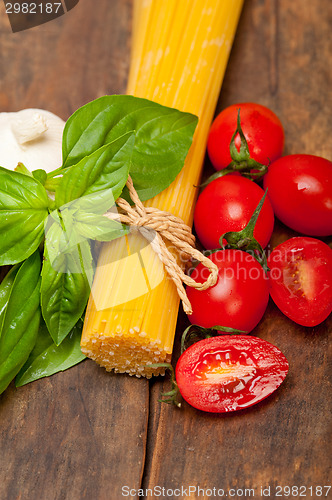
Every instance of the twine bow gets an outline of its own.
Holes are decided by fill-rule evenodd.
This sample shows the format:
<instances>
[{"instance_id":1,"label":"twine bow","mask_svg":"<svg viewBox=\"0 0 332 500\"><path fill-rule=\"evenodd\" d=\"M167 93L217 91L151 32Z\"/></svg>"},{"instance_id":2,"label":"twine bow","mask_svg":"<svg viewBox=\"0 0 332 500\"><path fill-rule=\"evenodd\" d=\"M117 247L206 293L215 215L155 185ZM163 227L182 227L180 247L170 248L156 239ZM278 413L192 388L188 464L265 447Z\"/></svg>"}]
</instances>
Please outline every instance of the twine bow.
<instances>
[{"instance_id":1,"label":"twine bow","mask_svg":"<svg viewBox=\"0 0 332 500\"><path fill-rule=\"evenodd\" d=\"M199 251L192 246L195 244L195 238L191 231L191 228L185 224L183 220L167 212L151 207L145 207L141 201L134 187L131 177L129 175L126 185L134 205L132 206L122 198L118 198L116 202L121 211L120 213L110 212L103 214L110 219L115 220L132 227L136 227L140 232L150 243L152 247L164 265L168 274L175 284L179 295L182 301L184 310L188 315L192 314L192 308L184 288L183 283L199 290L204 290L212 286L216 283L218 274L218 268L213 262ZM198 283L189 276L185 274L174 256L170 251L165 243L165 239L169 241L176 249L178 253L188 258L193 258L202 263L205 267L209 269L210 273L207 279L204 283Z\"/></svg>"}]
</instances>

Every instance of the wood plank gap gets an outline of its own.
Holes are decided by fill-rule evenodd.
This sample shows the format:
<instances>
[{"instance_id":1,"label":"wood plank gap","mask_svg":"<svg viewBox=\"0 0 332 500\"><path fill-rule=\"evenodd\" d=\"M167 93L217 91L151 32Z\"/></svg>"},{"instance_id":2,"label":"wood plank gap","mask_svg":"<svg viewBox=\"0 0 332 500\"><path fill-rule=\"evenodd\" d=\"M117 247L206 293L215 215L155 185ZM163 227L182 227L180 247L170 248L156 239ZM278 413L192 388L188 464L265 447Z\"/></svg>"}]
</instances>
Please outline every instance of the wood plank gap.
<instances>
[{"instance_id":1,"label":"wood plank gap","mask_svg":"<svg viewBox=\"0 0 332 500\"><path fill-rule=\"evenodd\" d=\"M153 461L153 449L155 442L155 436L156 424L159 420L160 414L160 407L163 403L159 403L158 406L153 404L156 396L156 391L160 392L160 380L154 378L149 381L149 394L147 426L146 439L146 443L143 468L142 467L141 488L142 490L146 490L149 486L149 481L151 469L151 465ZM146 500L146 495L138 497Z\"/></svg>"},{"instance_id":2,"label":"wood plank gap","mask_svg":"<svg viewBox=\"0 0 332 500\"><path fill-rule=\"evenodd\" d=\"M145 437L145 441L143 454L142 459L142 463L139 482L139 488L144 488L144 484L145 480L147 464L147 459L149 443L150 429L151 402L151 397L150 393L151 387L151 380L148 380L149 386L147 393L147 401L145 401L146 408L148 406L148 411L146 417L144 433ZM138 500L146 497L144 496L137 496Z\"/></svg>"}]
</instances>

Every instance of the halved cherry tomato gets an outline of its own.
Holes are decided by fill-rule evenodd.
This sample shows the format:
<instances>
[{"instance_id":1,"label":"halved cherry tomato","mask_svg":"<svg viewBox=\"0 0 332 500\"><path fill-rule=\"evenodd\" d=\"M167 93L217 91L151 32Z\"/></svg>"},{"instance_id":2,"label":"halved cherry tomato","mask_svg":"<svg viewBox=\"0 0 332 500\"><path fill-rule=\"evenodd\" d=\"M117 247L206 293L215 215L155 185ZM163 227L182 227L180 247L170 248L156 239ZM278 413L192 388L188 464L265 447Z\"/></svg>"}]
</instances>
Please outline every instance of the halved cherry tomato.
<instances>
[{"instance_id":1,"label":"halved cherry tomato","mask_svg":"<svg viewBox=\"0 0 332 500\"><path fill-rule=\"evenodd\" d=\"M199 239L205 248L210 249L214 249L220 247L219 238L225 233L231 231L241 231L248 223L259 202L264 195L264 191L254 182L238 175L225 175L227 176L216 179L207 185L200 195L195 208L194 217L194 225ZM274 222L274 216L271 204L268 198L266 198L263 205L255 226L254 232L254 236L263 248L268 244L273 230Z\"/></svg>"},{"instance_id":2,"label":"halved cherry tomato","mask_svg":"<svg viewBox=\"0 0 332 500\"><path fill-rule=\"evenodd\" d=\"M240 109L241 127L248 144L250 156L259 163L266 165L270 162L274 161L282 155L284 144L284 132L283 127L278 117L269 109L259 104L251 103L240 103L229 106L225 109L217 116L212 124L209 134L207 146L208 154L213 165L216 170L220 170L230 165L231 159L229 148L232 136L237 126L237 121L238 109ZM235 139L235 144L238 149L240 148L240 137L238 133Z\"/></svg>"},{"instance_id":3,"label":"halved cherry tomato","mask_svg":"<svg viewBox=\"0 0 332 500\"><path fill-rule=\"evenodd\" d=\"M271 297L278 307L288 318L301 325L311 327L317 325L326 319L332 311L332 251L328 245L317 239L306 237L294 237L279 245L272 251L268 259Z\"/></svg>"},{"instance_id":4,"label":"halved cherry tomato","mask_svg":"<svg viewBox=\"0 0 332 500\"><path fill-rule=\"evenodd\" d=\"M268 195L276 215L282 222L291 228L303 234L313 236L327 236L332 234L332 162L326 159L311 155L298 154L285 156L271 164L264 178L264 187L268 189Z\"/></svg>"},{"instance_id":5,"label":"halved cherry tomato","mask_svg":"<svg viewBox=\"0 0 332 500\"><path fill-rule=\"evenodd\" d=\"M275 391L284 380L288 371L288 361L278 348L266 341L259 338L237 335L222 335L197 342L184 351L178 361L176 368L176 379L181 394L188 403L197 409L209 412L227 412L247 408L261 401Z\"/></svg>"},{"instance_id":6,"label":"halved cherry tomato","mask_svg":"<svg viewBox=\"0 0 332 500\"><path fill-rule=\"evenodd\" d=\"M217 284L205 290L198 290L187 286L187 295L194 312L188 316L191 323L207 328L219 325L249 332L256 326L264 314L269 298L269 291L268 280L262 267L252 255L240 250L227 249L215 252L208 257L219 267ZM199 263L190 276L198 282L204 282L207 278L208 269Z\"/></svg>"}]
</instances>

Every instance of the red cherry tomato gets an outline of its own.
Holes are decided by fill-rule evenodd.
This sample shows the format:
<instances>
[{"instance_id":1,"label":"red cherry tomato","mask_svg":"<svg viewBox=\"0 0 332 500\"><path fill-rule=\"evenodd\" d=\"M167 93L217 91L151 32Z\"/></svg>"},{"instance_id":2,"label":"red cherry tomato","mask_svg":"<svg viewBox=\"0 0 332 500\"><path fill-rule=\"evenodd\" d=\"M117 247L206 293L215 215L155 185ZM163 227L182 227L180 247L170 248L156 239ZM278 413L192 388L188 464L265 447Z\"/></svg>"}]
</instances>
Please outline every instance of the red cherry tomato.
<instances>
[{"instance_id":1,"label":"red cherry tomato","mask_svg":"<svg viewBox=\"0 0 332 500\"><path fill-rule=\"evenodd\" d=\"M311 327L317 325L326 319L332 311L332 251L328 245L317 239L305 237L294 237L277 246L271 253L268 259L271 297L281 311L292 320L301 325Z\"/></svg>"},{"instance_id":2,"label":"red cherry tomato","mask_svg":"<svg viewBox=\"0 0 332 500\"><path fill-rule=\"evenodd\" d=\"M198 290L187 286L187 296L192 305L193 313L188 316L191 323L207 328L219 325L249 332L256 326L264 314L269 298L269 291L268 280L262 267L253 256L240 250L227 249L229 250L219 250L208 257L219 267L217 284L205 290ZM207 278L208 269L200 263L194 270L191 276L198 282L204 282Z\"/></svg>"},{"instance_id":3,"label":"red cherry tomato","mask_svg":"<svg viewBox=\"0 0 332 500\"><path fill-rule=\"evenodd\" d=\"M288 364L287 360L280 350L268 342L259 338L238 335L232 336L225 335L200 341L194 344L185 351L179 359L176 368L176 379L181 394L188 403L197 409L209 412L226 412L243 409L252 406L267 397L277 389L285 378L288 371Z\"/></svg>"},{"instance_id":4,"label":"red cherry tomato","mask_svg":"<svg viewBox=\"0 0 332 500\"><path fill-rule=\"evenodd\" d=\"M259 202L264 195L264 191L254 182L244 177L233 175L225 175L227 176L216 179L206 186L200 195L195 208L194 219L195 228L199 239L205 248L210 249L214 249L220 247L219 238L225 233L229 231L241 231L248 223ZM271 204L268 198L266 198L256 224L254 232L254 236L263 248L268 244L273 230L274 222L274 216Z\"/></svg>"},{"instance_id":5,"label":"red cherry tomato","mask_svg":"<svg viewBox=\"0 0 332 500\"><path fill-rule=\"evenodd\" d=\"M281 221L291 228L303 234L315 236L326 236L332 234L332 162L323 158L311 155L298 154L283 157L270 165L268 172L264 178L264 187L268 189L268 195L276 215Z\"/></svg>"},{"instance_id":6,"label":"red cherry tomato","mask_svg":"<svg viewBox=\"0 0 332 500\"><path fill-rule=\"evenodd\" d=\"M236 129L237 125L237 121L238 109L240 109L241 127L247 141L251 158L258 162L266 165L270 162L274 161L282 155L284 144L284 132L283 127L278 117L269 109L259 104L251 103L241 103L232 105L225 109L217 116L212 124L209 134L207 146L209 157L215 169L220 170L228 166L231 161L229 149L232 136ZM240 137L238 133L235 139L235 144L238 149L240 148Z\"/></svg>"}]
</instances>

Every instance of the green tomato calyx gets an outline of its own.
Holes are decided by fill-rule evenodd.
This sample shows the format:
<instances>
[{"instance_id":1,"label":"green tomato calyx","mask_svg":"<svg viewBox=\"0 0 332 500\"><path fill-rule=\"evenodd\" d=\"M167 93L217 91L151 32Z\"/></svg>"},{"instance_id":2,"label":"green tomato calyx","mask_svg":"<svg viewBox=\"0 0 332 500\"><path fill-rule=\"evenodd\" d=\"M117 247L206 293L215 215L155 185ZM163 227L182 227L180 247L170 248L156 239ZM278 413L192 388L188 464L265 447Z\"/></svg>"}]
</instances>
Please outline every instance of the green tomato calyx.
<instances>
[{"instance_id":1,"label":"green tomato calyx","mask_svg":"<svg viewBox=\"0 0 332 500\"><path fill-rule=\"evenodd\" d=\"M181 339L181 354L191 345L196 342L205 339L220 335L222 332L229 335L236 334L244 334L248 333L248 332L228 327L218 325L207 328L198 325L192 324L184 330Z\"/></svg>"},{"instance_id":2,"label":"green tomato calyx","mask_svg":"<svg viewBox=\"0 0 332 500\"><path fill-rule=\"evenodd\" d=\"M261 245L254 236L254 232L255 226L265 200L267 193L267 189L247 225L240 231L232 231L224 233L220 238L219 242L222 248L239 249L251 254L262 266L265 272L269 271L267 263L266 255ZM224 246L223 242L224 238L227 242L228 245Z\"/></svg>"},{"instance_id":3,"label":"green tomato calyx","mask_svg":"<svg viewBox=\"0 0 332 500\"><path fill-rule=\"evenodd\" d=\"M262 164L251 158L247 141L244 134L241 126L240 109L238 109L237 126L230 141L230 155L232 159L231 163L225 168L210 176L205 182L200 185L200 187L204 187L214 180L218 178L238 171L243 176L248 178L251 180L258 180L266 174L269 165ZM238 149L235 143L235 139L238 133L241 141L240 144L240 148Z\"/></svg>"}]
</instances>

